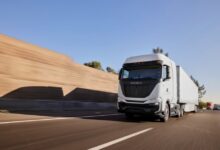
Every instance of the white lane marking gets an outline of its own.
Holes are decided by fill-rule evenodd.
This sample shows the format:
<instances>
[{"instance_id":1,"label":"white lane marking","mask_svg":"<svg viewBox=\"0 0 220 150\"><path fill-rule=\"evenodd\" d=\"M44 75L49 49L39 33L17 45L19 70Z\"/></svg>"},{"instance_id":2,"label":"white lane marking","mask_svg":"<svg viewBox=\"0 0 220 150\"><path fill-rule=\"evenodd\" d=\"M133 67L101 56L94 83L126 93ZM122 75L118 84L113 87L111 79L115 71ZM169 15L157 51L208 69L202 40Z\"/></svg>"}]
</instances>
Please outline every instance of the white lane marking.
<instances>
[{"instance_id":1,"label":"white lane marking","mask_svg":"<svg viewBox=\"0 0 220 150\"><path fill-rule=\"evenodd\" d=\"M104 115L98 115L88 116L84 116L68 117L63 117L51 118L39 119L23 120L14 121L0 122L0 125L7 124L23 123L34 122L46 121L61 120L73 119L88 118L102 117L107 116L111 116L122 115L120 114L108 114Z\"/></svg>"},{"instance_id":2,"label":"white lane marking","mask_svg":"<svg viewBox=\"0 0 220 150\"><path fill-rule=\"evenodd\" d=\"M150 128L137 132L134 133L123 137L109 142L95 147L88 149L89 150L101 150L102 149L110 146L123 141L133 137L144 133L149 131L153 129L154 128Z\"/></svg>"},{"instance_id":3,"label":"white lane marking","mask_svg":"<svg viewBox=\"0 0 220 150\"><path fill-rule=\"evenodd\" d=\"M4 122L0 122L0 125L4 124L8 124L21 123L34 122L45 121L58 120L67 119L65 118L52 118L50 119L38 119L26 120L12 121Z\"/></svg>"}]
</instances>

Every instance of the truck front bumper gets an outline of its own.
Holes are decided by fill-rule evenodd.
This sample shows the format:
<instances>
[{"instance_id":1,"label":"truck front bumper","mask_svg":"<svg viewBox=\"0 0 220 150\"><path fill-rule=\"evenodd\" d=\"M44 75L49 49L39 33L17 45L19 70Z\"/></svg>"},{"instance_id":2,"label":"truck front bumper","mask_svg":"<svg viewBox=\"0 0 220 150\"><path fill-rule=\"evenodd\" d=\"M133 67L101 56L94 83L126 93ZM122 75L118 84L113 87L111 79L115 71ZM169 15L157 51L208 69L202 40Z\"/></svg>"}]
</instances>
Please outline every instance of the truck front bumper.
<instances>
[{"instance_id":1,"label":"truck front bumper","mask_svg":"<svg viewBox=\"0 0 220 150\"><path fill-rule=\"evenodd\" d=\"M160 116L162 115L161 110L161 106L160 106L161 104L160 103L156 103L142 104L127 103L123 102L118 102L118 111L122 113L126 113L139 114L149 114L153 115Z\"/></svg>"}]
</instances>

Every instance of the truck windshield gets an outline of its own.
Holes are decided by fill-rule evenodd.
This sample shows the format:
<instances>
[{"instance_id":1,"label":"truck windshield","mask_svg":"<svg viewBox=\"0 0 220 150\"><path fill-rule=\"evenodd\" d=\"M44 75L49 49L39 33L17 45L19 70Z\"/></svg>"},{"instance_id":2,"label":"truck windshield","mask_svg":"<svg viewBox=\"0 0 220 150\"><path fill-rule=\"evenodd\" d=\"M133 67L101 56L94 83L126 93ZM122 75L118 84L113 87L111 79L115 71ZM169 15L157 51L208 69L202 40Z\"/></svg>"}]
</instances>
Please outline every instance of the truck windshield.
<instances>
[{"instance_id":1,"label":"truck windshield","mask_svg":"<svg viewBox=\"0 0 220 150\"><path fill-rule=\"evenodd\" d=\"M145 80L143 79L150 80L157 80L161 79L162 71L162 70L161 66L146 66L141 68L135 69L136 68L128 69L124 69L122 70L121 79L126 79L137 80L141 79Z\"/></svg>"}]
</instances>

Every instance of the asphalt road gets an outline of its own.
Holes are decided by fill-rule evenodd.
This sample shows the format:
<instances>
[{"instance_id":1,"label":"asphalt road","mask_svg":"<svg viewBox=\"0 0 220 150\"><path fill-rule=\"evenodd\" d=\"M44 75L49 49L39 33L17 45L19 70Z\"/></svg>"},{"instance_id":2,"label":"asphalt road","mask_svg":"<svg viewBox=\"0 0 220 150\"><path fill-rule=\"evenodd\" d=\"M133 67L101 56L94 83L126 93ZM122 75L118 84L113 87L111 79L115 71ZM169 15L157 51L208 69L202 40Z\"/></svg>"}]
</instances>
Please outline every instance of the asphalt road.
<instances>
[{"instance_id":1,"label":"asphalt road","mask_svg":"<svg viewBox=\"0 0 220 150\"><path fill-rule=\"evenodd\" d=\"M220 150L220 112L208 111L194 114L187 114L182 118L171 118L166 124L158 121L144 118L137 118L132 120L128 120L122 115L115 112L89 112L81 114L79 113L76 115L84 117L58 117L36 116L23 115L0 113L0 149L3 150L7 149L34 150L55 149L70 150L87 150L85 149L97 150L102 148L112 150L123 150L127 149L132 150L198 150Z\"/></svg>"}]
</instances>

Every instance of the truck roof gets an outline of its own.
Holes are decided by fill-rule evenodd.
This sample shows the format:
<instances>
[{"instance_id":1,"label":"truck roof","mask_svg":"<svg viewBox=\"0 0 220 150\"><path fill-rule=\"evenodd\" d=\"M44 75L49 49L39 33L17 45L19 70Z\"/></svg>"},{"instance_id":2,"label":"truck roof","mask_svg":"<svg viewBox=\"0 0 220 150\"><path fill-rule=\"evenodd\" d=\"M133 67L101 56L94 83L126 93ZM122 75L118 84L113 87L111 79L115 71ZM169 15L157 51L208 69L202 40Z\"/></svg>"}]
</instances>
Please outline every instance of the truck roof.
<instances>
[{"instance_id":1,"label":"truck roof","mask_svg":"<svg viewBox=\"0 0 220 150\"><path fill-rule=\"evenodd\" d=\"M172 62L173 61L166 56L162 54L147 54L149 55L145 55L135 56L127 58L125 62L124 62L125 64L130 63L142 62L153 61L159 60L171 62L170 61Z\"/></svg>"}]
</instances>

